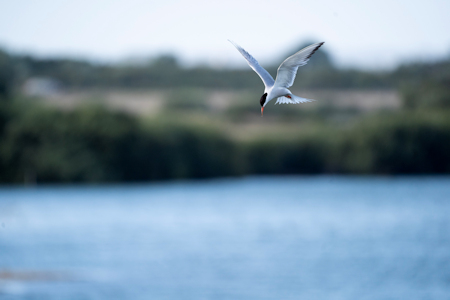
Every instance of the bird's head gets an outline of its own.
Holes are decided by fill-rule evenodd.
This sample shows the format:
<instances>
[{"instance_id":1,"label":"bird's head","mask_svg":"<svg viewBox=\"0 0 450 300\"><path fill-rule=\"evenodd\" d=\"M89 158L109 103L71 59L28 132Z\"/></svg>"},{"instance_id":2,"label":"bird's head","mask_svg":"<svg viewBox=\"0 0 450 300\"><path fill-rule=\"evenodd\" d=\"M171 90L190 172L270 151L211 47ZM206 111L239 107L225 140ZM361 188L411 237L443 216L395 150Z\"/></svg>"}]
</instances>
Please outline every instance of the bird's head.
<instances>
[{"instance_id":1,"label":"bird's head","mask_svg":"<svg viewBox=\"0 0 450 300\"><path fill-rule=\"evenodd\" d=\"M261 116L263 116L263 111L266 103L267 93L264 93L260 99L261 111Z\"/></svg>"}]
</instances>

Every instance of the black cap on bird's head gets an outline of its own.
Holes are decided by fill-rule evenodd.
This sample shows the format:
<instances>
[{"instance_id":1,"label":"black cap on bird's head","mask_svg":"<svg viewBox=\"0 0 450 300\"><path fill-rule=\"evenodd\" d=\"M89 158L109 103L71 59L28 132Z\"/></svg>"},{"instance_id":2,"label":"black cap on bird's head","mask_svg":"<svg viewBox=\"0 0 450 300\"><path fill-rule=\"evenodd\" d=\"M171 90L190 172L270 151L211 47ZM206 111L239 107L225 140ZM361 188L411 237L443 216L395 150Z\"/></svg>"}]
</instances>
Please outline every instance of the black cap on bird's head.
<instances>
[{"instance_id":1,"label":"black cap on bird's head","mask_svg":"<svg viewBox=\"0 0 450 300\"><path fill-rule=\"evenodd\" d=\"M266 103L267 93L264 93L260 99L261 111L261 116L263 116L263 112L265 103Z\"/></svg>"}]
</instances>

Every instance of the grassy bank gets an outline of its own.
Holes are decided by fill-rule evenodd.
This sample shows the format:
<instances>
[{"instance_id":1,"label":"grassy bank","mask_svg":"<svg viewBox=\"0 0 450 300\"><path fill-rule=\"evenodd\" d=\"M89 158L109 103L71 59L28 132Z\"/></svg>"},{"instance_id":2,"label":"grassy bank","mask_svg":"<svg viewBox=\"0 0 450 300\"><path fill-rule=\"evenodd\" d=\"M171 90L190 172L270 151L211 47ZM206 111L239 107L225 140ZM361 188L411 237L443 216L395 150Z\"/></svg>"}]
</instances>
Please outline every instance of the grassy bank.
<instances>
[{"instance_id":1,"label":"grassy bank","mask_svg":"<svg viewBox=\"0 0 450 300\"><path fill-rule=\"evenodd\" d=\"M121 112L110 111L100 106L88 106L69 111L55 109L24 101L3 102L0 111L0 179L2 183L41 182L103 182L160 180L190 178L206 178L224 176L239 176L249 174L320 174L324 173L361 174L433 174L450 172L450 112L445 110L410 111L380 113L357 119L347 126L336 126L332 123L311 123L300 130L273 132L243 139L229 134L225 127L206 119L199 123L165 118L146 120Z\"/></svg>"}]
</instances>

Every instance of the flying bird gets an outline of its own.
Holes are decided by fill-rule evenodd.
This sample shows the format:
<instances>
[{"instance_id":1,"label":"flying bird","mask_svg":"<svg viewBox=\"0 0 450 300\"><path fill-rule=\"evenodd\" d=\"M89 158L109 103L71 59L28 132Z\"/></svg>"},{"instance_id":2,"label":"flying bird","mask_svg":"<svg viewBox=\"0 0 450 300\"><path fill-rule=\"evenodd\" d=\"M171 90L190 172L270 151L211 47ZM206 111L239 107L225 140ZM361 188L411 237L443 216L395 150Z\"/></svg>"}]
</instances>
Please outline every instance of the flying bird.
<instances>
[{"instance_id":1,"label":"flying bird","mask_svg":"<svg viewBox=\"0 0 450 300\"><path fill-rule=\"evenodd\" d=\"M292 86L299 66L306 65L310 58L325 42L316 43L306 47L284 60L278 68L276 80L258 63L258 61L245 50L233 41L229 40L247 61L250 66L261 78L265 86L264 93L260 99L261 111L261 117L263 115L264 108L268 102L275 98L278 98L276 104L295 104L309 102L314 100L302 98L294 95L288 88Z\"/></svg>"}]
</instances>

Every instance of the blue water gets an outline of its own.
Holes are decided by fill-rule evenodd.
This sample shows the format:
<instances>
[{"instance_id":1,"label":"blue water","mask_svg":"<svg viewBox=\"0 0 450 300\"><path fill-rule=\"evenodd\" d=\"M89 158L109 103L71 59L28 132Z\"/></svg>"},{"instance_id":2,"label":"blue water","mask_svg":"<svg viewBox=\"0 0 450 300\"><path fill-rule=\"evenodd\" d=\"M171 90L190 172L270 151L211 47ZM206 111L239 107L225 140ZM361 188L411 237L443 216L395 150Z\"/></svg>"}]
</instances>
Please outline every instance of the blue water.
<instances>
[{"instance_id":1,"label":"blue water","mask_svg":"<svg viewBox=\"0 0 450 300\"><path fill-rule=\"evenodd\" d=\"M358 178L352 177L256 177L240 179L139 185L46 187L30 188L0 188L0 299L276 299L450 299L450 177Z\"/></svg>"}]
</instances>

